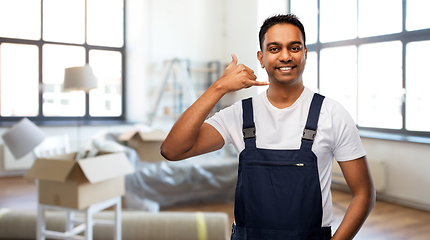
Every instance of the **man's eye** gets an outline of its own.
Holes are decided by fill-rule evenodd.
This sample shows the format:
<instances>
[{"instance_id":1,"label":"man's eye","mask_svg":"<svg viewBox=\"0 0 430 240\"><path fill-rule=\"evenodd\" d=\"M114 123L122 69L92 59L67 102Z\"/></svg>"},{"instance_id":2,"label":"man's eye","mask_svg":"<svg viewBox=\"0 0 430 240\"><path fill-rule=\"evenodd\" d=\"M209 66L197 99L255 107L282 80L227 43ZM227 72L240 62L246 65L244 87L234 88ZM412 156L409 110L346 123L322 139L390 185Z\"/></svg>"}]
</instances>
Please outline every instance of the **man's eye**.
<instances>
[{"instance_id":1,"label":"man's eye","mask_svg":"<svg viewBox=\"0 0 430 240\"><path fill-rule=\"evenodd\" d=\"M276 47L271 47L273 48L269 48L269 51L277 51L279 49Z\"/></svg>"},{"instance_id":2,"label":"man's eye","mask_svg":"<svg viewBox=\"0 0 430 240\"><path fill-rule=\"evenodd\" d=\"M292 47L291 50L294 51L300 51L301 47Z\"/></svg>"}]
</instances>

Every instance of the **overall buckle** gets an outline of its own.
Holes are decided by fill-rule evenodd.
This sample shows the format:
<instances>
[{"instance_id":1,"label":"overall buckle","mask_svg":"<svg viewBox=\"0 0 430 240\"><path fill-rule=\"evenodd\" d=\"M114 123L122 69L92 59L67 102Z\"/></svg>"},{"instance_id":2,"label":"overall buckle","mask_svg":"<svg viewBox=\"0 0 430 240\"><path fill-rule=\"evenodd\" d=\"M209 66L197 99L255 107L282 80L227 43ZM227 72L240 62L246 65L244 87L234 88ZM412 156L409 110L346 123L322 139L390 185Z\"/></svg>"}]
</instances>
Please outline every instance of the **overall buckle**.
<instances>
[{"instance_id":1,"label":"overall buckle","mask_svg":"<svg viewBox=\"0 0 430 240\"><path fill-rule=\"evenodd\" d=\"M313 141L315 137L316 133L316 130L304 129L302 139Z\"/></svg>"},{"instance_id":2,"label":"overall buckle","mask_svg":"<svg viewBox=\"0 0 430 240\"><path fill-rule=\"evenodd\" d=\"M252 128L245 128L243 129L243 133L244 139L250 138L254 138L256 137L255 132L255 127L250 127Z\"/></svg>"}]
</instances>

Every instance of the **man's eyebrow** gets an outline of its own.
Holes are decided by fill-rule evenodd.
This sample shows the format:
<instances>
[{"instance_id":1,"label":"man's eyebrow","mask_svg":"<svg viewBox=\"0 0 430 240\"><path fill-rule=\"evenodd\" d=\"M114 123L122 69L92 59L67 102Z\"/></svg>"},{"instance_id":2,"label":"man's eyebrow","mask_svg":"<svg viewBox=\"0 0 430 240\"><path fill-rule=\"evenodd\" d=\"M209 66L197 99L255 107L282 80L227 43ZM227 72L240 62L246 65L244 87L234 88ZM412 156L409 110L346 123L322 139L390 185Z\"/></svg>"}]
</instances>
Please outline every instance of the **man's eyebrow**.
<instances>
[{"instance_id":1,"label":"man's eyebrow","mask_svg":"<svg viewBox=\"0 0 430 240\"><path fill-rule=\"evenodd\" d=\"M283 45L280 43L275 41L273 42L268 43L267 42L266 47L268 47L272 45ZM293 41L287 44L289 45L293 45L297 44L302 45L304 44L300 41Z\"/></svg>"},{"instance_id":2,"label":"man's eyebrow","mask_svg":"<svg viewBox=\"0 0 430 240\"><path fill-rule=\"evenodd\" d=\"M288 44L289 45L295 45L296 44L303 45L301 41L293 41Z\"/></svg>"},{"instance_id":3,"label":"man's eyebrow","mask_svg":"<svg viewBox=\"0 0 430 240\"><path fill-rule=\"evenodd\" d=\"M267 47L271 46L272 45L282 45L278 42L269 42L271 43L267 43L266 46Z\"/></svg>"}]
</instances>

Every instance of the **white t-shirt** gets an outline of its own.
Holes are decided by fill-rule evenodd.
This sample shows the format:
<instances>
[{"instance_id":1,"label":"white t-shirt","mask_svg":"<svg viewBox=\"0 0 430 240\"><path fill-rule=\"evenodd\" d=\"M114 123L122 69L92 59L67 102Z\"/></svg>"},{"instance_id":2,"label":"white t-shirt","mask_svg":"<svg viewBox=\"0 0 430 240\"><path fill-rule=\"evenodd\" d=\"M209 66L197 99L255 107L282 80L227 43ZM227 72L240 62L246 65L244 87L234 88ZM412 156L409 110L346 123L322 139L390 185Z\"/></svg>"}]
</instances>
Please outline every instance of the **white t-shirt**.
<instances>
[{"instance_id":1,"label":"white t-shirt","mask_svg":"<svg viewBox=\"0 0 430 240\"><path fill-rule=\"evenodd\" d=\"M318 123L317 131L312 148L318 160L318 169L322 194L323 214L322 226L331 226L333 217L332 210L332 200L330 188L331 184L331 177L333 158L339 161L344 161L353 160L362 157L366 154L360 139L355 123L346 110L338 102L326 97L323 102ZM306 122L312 98L314 93L309 89L305 87L303 92L293 105L283 109L279 109L273 106L267 98L266 91L253 98L254 119L256 131L256 144L257 148L271 149L299 149L301 144L301 139ZM206 121L206 122L214 127L223 137L226 145L231 143L239 154L245 147L243 138L242 127L243 122L242 115L242 103L239 101L232 105L222 110Z\"/></svg>"}]
</instances>

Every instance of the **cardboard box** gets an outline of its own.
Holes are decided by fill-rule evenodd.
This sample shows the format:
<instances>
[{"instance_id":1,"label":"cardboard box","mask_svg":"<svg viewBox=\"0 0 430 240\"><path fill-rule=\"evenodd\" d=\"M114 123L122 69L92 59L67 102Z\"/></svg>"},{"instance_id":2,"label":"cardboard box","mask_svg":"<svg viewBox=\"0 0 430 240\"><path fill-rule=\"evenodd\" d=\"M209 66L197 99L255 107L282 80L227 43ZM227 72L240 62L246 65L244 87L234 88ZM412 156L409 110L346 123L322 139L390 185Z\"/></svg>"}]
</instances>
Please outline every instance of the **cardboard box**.
<instances>
[{"instance_id":1,"label":"cardboard box","mask_svg":"<svg viewBox=\"0 0 430 240\"><path fill-rule=\"evenodd\" d=\"M39 180L38 194L39 196L39 203L59 206L77 209L83 209L95 203L109 199L113 197L125 195L125 185L124 176L135 171L124 153L100 153L94 157L79 160L75 160L76 153L71 153L44 158L38 158L25 175L26 178L35 178Z\"/></svg>"},{"instance_id":2,"label":"cardboard box","mask_svg":"<svg viewBox=\"0 0 430 240\"><path fill-rule=\"evenodd\" d=\"M167 135L167 133L161 130L156 130L149 132L145 132L137 130L132 130L122 134L117 138L121 141L126 141L128 146L136 150L137 154L138 154L141 161L153 162L157 162L165 160L163 156L160 153L160 147Z\"/></svg>"}]
</instances>

